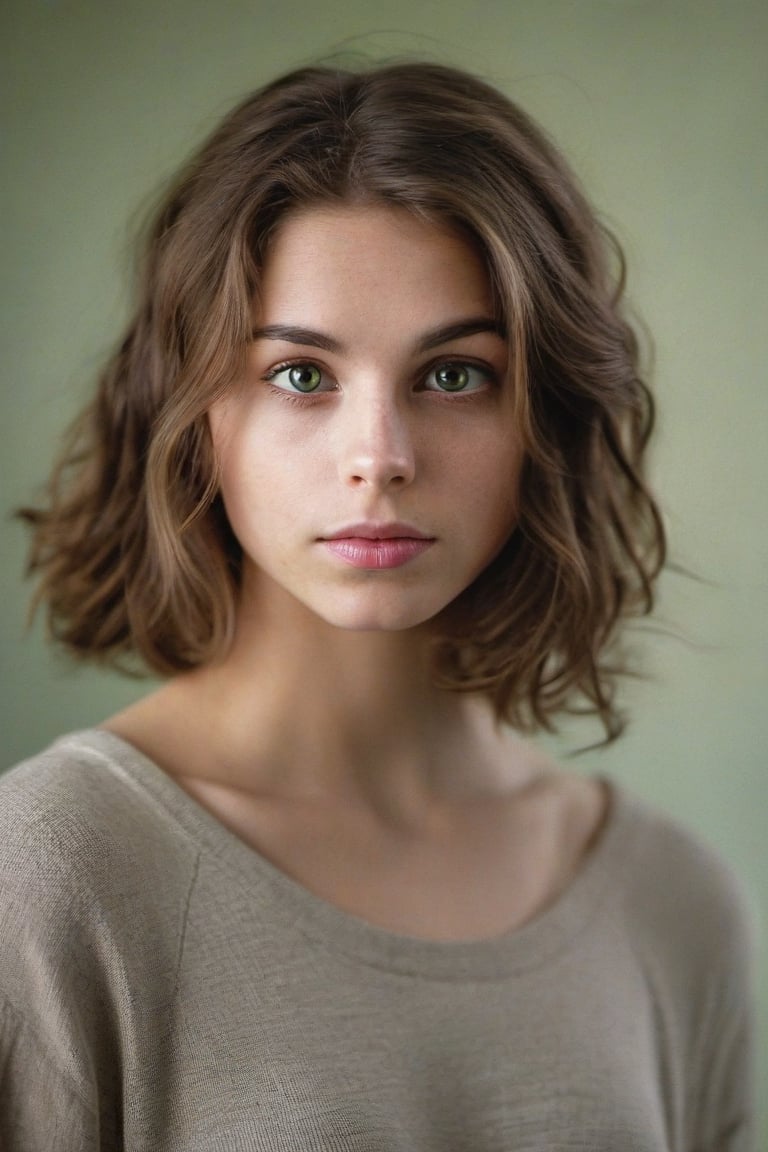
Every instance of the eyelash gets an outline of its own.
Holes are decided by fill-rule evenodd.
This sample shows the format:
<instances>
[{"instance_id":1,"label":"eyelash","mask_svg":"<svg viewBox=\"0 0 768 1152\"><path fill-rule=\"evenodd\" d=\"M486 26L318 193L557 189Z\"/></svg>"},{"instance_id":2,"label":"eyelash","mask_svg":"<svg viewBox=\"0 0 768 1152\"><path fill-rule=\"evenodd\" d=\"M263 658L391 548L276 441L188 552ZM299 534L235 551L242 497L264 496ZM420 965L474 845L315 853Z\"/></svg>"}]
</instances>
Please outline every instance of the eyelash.
<instances>
[{"instance_id":1,"label":"eyelash","mask_svg":"<svg viewBox=\"0 0 768 1152\"><path fill-rule=\"evenodd\" d=\"M264 373L261 378L266 383L271 385L271 389L288 403L305 404L328 394L335 389L308 392L292 391L272 383L279 374L292 368L307 367L317 368L321 373L326 374L323 366L314 360L301 358L281 362ZM479 373L492 388L498 384L497 373L487 364L467 359L437 359L427 366L420 376L422 382L431 374L442 368L466 368ZM452 403L468 402L483 394L485 390L481 389L465 392L424 388L423 391L432 395L450 398Z\"/></svg>"}]
</instances>

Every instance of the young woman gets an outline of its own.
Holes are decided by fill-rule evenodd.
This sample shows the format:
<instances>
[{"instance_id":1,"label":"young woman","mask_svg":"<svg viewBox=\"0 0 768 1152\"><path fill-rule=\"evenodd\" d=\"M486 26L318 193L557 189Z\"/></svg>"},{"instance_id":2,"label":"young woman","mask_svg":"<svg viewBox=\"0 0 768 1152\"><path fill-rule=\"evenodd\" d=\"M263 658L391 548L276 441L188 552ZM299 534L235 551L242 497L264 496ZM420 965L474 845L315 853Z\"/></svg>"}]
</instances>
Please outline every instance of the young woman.
<instances>
[{"instance_id":1,"label":"young woman","mask_svg":"<svg viewBox=\"0 0 768 1152\"><path fill-rule=\"evenodd\" d=\"M642 475L653 404L638 371L636 341L620 310L621 264L557 151L521 111L483 82L439 65L405 64L356 73L317 68L291 73L250 97L226 119L172 188L147 237L135 315L53 480L46 506L25 512L34 529L32 563L56 638L83 657L139 661L168 678L161 689L93 730L67 736L5 777L0 788L0 1132L7 1152L128 1149L132 1152L624 1149L710 1152L750 1147L749 952L742 899L728 869L694 838L605 779L563 772L520 737L577 704L598 714L610 739L621 732L614 693L621 622L649 610L665 547L658 511Z\"/></svg>"}]
</instances>

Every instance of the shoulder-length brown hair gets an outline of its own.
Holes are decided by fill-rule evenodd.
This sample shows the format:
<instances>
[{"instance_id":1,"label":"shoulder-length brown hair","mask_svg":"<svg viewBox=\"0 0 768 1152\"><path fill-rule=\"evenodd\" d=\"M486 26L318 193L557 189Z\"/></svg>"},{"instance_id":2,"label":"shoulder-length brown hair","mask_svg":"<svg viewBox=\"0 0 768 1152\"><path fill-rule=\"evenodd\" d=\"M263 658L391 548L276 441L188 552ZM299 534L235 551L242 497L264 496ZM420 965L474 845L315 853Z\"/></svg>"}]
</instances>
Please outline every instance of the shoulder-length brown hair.
<instances>
[{"instance_id":1,"label":"shoulder-length brown hair","mask_svg":"<svg viewBox=\"0 0 768 1152\"><path fill-rule=\"evenodd\" d=\"M462 72L435 64L405 63L359 72L317 67L292 72L250 96L223 121L167 194L145 239L136 312L52 477L46 506L21 512L34 528L29 569L40 577L37 599L47 602L52 635L74 652L118 662L132 655L166 676L222 656L232 636L242 556L223 513L206 416L210 403L236 381L244 365L253 302L270 236L285 214L308 203L353 201L388 202L464 231L483 253L513 352L517 426L525 450L518 526L502 553L446 613L436 672L445 687L489 694L499 715L523 728L551 724L552 715L579 697L601 717L610 739L622 728L614 699L616 667L607 654L622 619L652 610L654 580L664 560L664 536L658 510L643 477L643 457L653 421L653 399L639 374L637 340L618 308L624 282L621 254L592 212L562 157L528 116L495 89Z\"/></svg>"}]
</instances>

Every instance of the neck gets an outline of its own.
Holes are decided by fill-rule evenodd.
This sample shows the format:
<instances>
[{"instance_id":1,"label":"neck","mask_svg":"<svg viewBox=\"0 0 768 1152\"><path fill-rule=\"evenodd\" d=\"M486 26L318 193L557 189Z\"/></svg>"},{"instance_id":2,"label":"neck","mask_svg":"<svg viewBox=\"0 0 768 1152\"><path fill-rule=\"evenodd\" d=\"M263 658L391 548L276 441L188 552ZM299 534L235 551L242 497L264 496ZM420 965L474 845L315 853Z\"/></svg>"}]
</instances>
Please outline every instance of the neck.
<instances>
[{"instance_id":1,"label":"neck","mask_svg":"<svg viewBox=\"0 0 768 1152\"><path fill-rule=\"evenodd\" d=\"M330 626L296 602L272 612L252 607L240 614L235 640L225 660L173 682L165 692L199 717L216 749L205 771L231 786L293 794L335 795L380 804L388 801L414 804L467 787L483 787L482 760L499 761L487 753L500 741L491 712L485 701L436 688L432 671L432 636L427 629L367 632L344 630Z\"/></svg>"},{"instance_id":2,"label":"neck","mask_svg":"<svg viewBox=\"0 0 768 1152\"><path fill-rule=\"evenodd\" d=\"M441 689L433 683L432 636L428 628L369 632L333 628L294 600L278 606L253 603L240 612L233 644L224 660L171 681L163 690L109 722L110 727L180 774L248 793L350 800L389 814L414 812L440 800L507 787L530 777L531 751L498 728L486 700Z\"/></svg>"}]
</instances>

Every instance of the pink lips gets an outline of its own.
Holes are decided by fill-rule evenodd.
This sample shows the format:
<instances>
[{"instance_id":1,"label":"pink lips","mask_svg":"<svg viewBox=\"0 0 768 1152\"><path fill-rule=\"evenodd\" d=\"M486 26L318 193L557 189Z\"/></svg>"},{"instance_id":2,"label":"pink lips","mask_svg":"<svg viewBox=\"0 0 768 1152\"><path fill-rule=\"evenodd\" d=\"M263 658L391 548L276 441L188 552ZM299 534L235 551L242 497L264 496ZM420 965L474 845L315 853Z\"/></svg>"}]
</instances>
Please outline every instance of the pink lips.
<instances>
[{"instance_id":1,"label":"pink lips","mask_svg":"<svg viewBox=\"0 0 768 1152\"><path fill-rule=\"evenodd\" d=\"M400 567L430 548L435 541L409 525L392 522L384 524L361 524L351 525L322 539L322 545L352 567L381 570Z\"/></svg>"}]
</instances>

